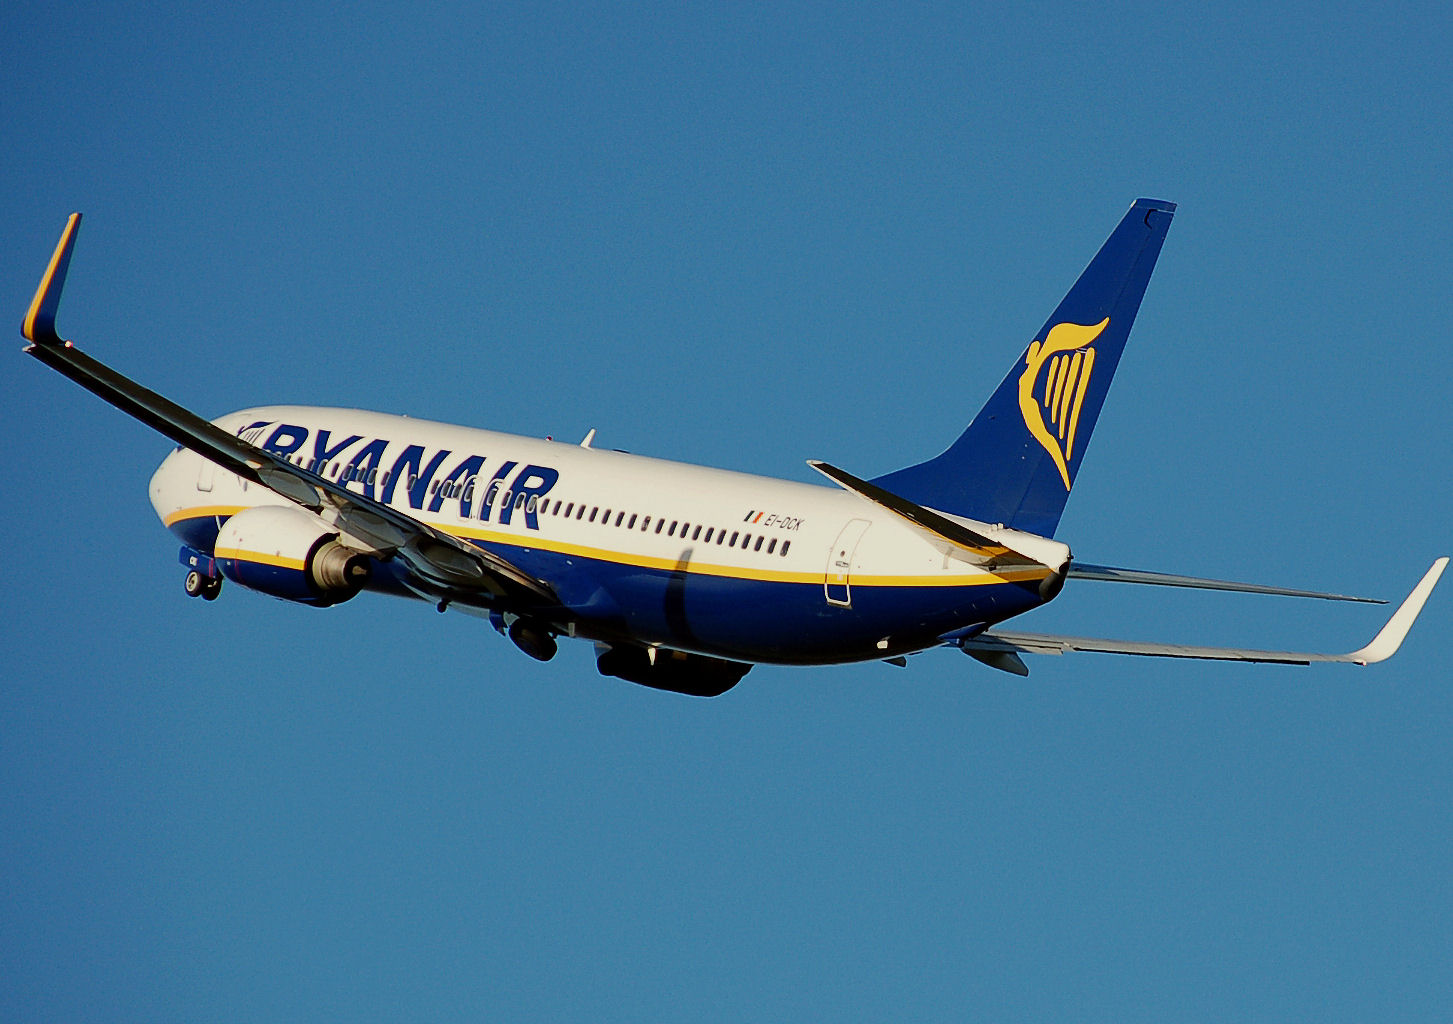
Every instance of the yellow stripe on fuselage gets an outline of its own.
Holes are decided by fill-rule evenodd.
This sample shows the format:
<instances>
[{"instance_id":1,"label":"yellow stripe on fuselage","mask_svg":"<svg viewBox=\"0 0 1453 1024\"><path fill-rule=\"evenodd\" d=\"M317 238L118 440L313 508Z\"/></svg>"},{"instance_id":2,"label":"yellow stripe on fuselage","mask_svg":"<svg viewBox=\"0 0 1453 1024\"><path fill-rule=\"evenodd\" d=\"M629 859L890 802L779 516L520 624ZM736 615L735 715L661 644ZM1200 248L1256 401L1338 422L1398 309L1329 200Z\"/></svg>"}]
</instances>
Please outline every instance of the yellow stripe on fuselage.
<instances>
[{"instance_id":1,"label":"yellow stripe on fuselage","mask_svg":"<svg viewBox=\"0 0 1453 1024\"><path fill-rule=\"evenodd\" d=\"M742 580L822 585L826 571L797 571L722 564L695 560L689 547L681 558L661 557L559 541L537 534L526 534L434 523L425 524L462 539L579 557L639 568ZM995 585L1008 582L1036 581L1048 577L1049 569L1018 568L1009 570L948 574L895 574L851 573L847 582L853 586L882 587L926 587L943 588ZM164 519L166 527L187 519L234 515L246 508L233 506L200 506L172 513ZM250 552L242 552L247 559L290 568L302 568L302 564L269 560ZM216 557L237 557L236 553L225 553L219 550Z\"/></svg>"},{"instance_id":2,"label":"yellow stripe on fuselage","mask_svg":"<svg viewBox=\"0 0 1453 1024\"><path fill-rule=\"evenodd\" d=\"M237 506L233 505L225 506L200 506L179 510L163 517L163 525L168 528L181 521L198 518L229 517L243 511L247 506Z\"/></svg>"}]
</instances>

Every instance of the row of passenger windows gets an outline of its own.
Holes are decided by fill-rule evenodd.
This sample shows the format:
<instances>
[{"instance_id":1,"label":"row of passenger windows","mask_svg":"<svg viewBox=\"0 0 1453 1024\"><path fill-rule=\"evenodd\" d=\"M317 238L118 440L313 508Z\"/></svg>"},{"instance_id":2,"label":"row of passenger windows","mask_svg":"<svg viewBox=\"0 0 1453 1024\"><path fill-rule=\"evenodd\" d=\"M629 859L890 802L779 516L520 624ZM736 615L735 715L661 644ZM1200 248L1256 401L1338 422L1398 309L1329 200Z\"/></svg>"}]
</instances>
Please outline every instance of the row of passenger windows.
<instances>
[{"instance_id":1,"label":"row of passenger windows","mask_svg":"<svg viewBox=\"0 0 1453 1024\"><path fill-rule=\"evenodd\" d=\"M602 516L600 506L546 499L523 493L514 495L505 490L499 503L502 508L513 501L517 510L573 519L631 530L652 531L654 521L654 533L705 544L737 548L787 556L791 541L742 531L711 527L658 517L605 509ZM472 476L464 480L450 482L435 480L427 490L431 498L442 490L444 499L471 499L476 477ZM389 470L370 469L366 475L355 473L355 467L349 464L337 476L337 482L345 484L355 480L370 485L387 486ZM484 497L483 506L491 507L500 496L500 481L494 481ZM325 478L338 465L318 464L316 460L309 460L306 468L311 471L316 467ZM417 475L410 474L406 482L410 490L417 485ZM294 461L301 467L304 463L304 458L298 455Z\"/></svg>"},{"instance_id":2,"label":"row of passenger windows","mask_svg":"<svg viewBox=\"0 0 1453 1024\"><path fill-rule=\"evenodd\" d=\"M713 527L676 520L611 510L579 503L545 499L541 504L540 513L630 530L640 530L691 541L785 556L790 547L791 540L765 536L744 531Z\"/></svg>"}]
</instances>

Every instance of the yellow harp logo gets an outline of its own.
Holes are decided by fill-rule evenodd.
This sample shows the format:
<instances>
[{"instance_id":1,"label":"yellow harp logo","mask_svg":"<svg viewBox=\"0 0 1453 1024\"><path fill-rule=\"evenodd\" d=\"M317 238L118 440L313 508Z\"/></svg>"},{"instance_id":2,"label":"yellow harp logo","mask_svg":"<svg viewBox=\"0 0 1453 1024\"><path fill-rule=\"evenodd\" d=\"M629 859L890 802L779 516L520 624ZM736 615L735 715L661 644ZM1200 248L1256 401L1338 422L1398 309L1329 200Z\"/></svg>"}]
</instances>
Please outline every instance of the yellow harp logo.
<instances>
[{"instance_id":1,"label":"yellow harp logo","mask_svg":"<svg viewBox=\"0 0 1453 1024\"><path fill-rule=\"evenodd\" d=\"M1026 368L1019 380L1018 391L1019 404L1027 429L1052 457L1068 491L1071 485L1068 463L1073 456L1077 425L1095 361L1093 343L1110 322L1108 317L1099 324L1088 326L1060 322L1050 330L1043 341L1031 342L1026 357Z\"/></svg>"}]
</instances>

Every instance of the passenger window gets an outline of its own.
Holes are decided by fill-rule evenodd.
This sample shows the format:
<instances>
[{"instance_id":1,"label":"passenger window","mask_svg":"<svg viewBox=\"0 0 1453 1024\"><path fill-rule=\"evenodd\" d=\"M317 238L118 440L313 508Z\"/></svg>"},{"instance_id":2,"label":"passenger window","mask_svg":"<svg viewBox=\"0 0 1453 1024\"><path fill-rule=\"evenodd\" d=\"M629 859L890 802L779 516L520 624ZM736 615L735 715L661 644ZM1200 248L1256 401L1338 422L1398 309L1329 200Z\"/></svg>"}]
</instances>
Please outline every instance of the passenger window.
<instances>
[{"instance_id":1,"label":"passenger window","mask_svg":"<svg viewBox=\"0 0 1453 1024\"><path fill-rule=\"evenodd\" d=\"M767 548L767 553L774 553L778 539L774 538L769 541Z\"/></svg>"},{"instance_id":2,"label":"passenger window","mask_svg":"<svg viewBox=\"0 0 1453 1024\"><path fill-rule=\"evenodd\" d=\"M698 524L694 529L692 537L693 541L698 540L700 536L702 531L702 527Z\"/></svg>"},{"instance_id":3,"label":"passenger window","mask_svg":"<svg viewBox=\"0 0 1453 1024\"><path fill-rule=\"evenodd\" d=\"M532 514L536 513L538 506L538 498L534 495L530 495L526 507L526 512Z\"/></svg>"},{"instance_id":4,"label":"passenger window","mask_svg":"<svg viewBox=\"0 0 1453 1024\"><path fill-rule=\"evenodd\" d=\"M704 543L711 543L713 535L713 528L707 528L705 534Z\"/></svg>"},{"instance_id":5,"label":"passenger window","mask_svg":"<svg viewBox=\"0 0 1453 1024\"><path fill-rule=\"evenodd\" d=\"M672 521L668 530L667 533L668 536L674 536L677 525L677 521Z\"/></svg>"},{"instance_id":6,"label":"passenger window","mask_svg":"<svg viewBox=\"0 0 1453 1024\"><path fill-rule=\"evenodd\" d=\"M525 506L528 495L522 491L515 499L515 509L520 510Z\"/></svg>"},{"instance_id":7,"label":"passenger window","mask_svg":"<svg viewBox=\"0 0 1453 1024\"><path fill-rule=\"evenodd\" d=\"M596 521L598 509L597 507L592 507L589 518L589 522L593 523Z\"/></svg>"},{"instance_id":8,"label":"passenger window","mask_svg":"<svg viewBox=\"0 0 1453 1024\"><path fill-rule=\"evenodd\" d=\"M586 508L583 503L577 509L575 518L579 520L583 519Z\"/></svg>"},{"instance_id":9,"label":"passenger window","mask_svg":"<svg viewBox=\"0 0 1453 1024\"><path fill-rule=\"evenodd\" d=\"M643 532L647 531L649 527L652 518L648 515L643 517L642 522L641 528Z\"/></svg>"},{"instance_id":10,"label":"passenger window","mask_svg":"<svg viewBox=\"0 0 1453 1024\"><path fill-rule=\"evenodd\" d=\"M762 547L765 538L759 535L756 539L755 544L753 548L754 551L760 551Z\"/></svg>"},{"instance_id":11,"label":"passenger window","mask_svg":"<svg viewBox=\"0 0 1453 1024\"><path fill-rule=\"evenodd\" d=\"M557 516L559 515L561 508L561 501L555 500L550 514Z\"/></svg>"},{"instance_id":12,"label":"passenger window","mask_svg":"<svg viewBox=\"0 0 1453 1024\"><path fill-rule=\"evenodd\" d=\"M572 515L574 508L574 503L572 502L566 505L565 514L566 518L568 518Z\"/></svg>"},{"instance_id":13,"label":"passenger window","mask_svg":"<svg viewBox=\"0 0 1453 1024\"><path fill-rule=\"evenodd\" d=\"M790 540L784 540L782 546L780 554L785 557L787 553L788 549L790 545Z\"/></svg>"},{"instance_id":14,"label":"passenger window","mask_svg":"<svg viewBox=\"0 0 1453 1024\"><path fill-rule=\"evenodd\" d=\"M618 529L621 525L625 517L625 512L618 512L616 518L615 525Z\"/></svg>"},{"instance_id":15,"label":"passenger window","mask_svg":"<svg viewBox=\"0 0 1453 1024\"><path fill-rule=\"evenodd\" d=\"M627 524L627 529L634 529L637 519L637 514L632 513Z\"/></svg>"},{"instance_id":16,"label":"passenger window","mask_svg":"<svg viewBox=\"0 0 1453 1024\"><path fill-rule=\"evenodd\" d=\"M739 535L737 531L733 531L728 546L733 547L735 546Z\"/></svg>"}]
</instances>

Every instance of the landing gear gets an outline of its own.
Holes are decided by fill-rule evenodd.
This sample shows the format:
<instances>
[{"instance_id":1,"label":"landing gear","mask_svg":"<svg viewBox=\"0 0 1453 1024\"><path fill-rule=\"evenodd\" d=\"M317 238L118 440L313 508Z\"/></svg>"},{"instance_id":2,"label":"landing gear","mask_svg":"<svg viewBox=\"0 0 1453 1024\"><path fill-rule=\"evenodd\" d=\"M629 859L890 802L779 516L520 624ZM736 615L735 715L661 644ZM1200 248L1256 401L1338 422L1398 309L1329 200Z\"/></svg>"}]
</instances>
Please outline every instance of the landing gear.
<instances>
[{"instance_id":1,"label":"landing gear","mask_svg":"<svg viewBox=\"0 0 1453 1024\"><path fill-rule=\"evenodd\" d=\"M518 619L508 628L508 636L524 653L539 661L548 661L555 656L558 646L554 638L548 630L526 619Z\"/></svg>"},{"instance_id":2,"label":"landing gear","mask_svg":"<svg viewBox=\"0 0 1453 1024\"><path fill-rule=\"evenodd\" d=\"M188 573L183 584L188 597L201 597L205 600L210 601L214 600L219 596L222 585L221 577L208 577L194 570Z\"/></svg>"}]
</instances>

